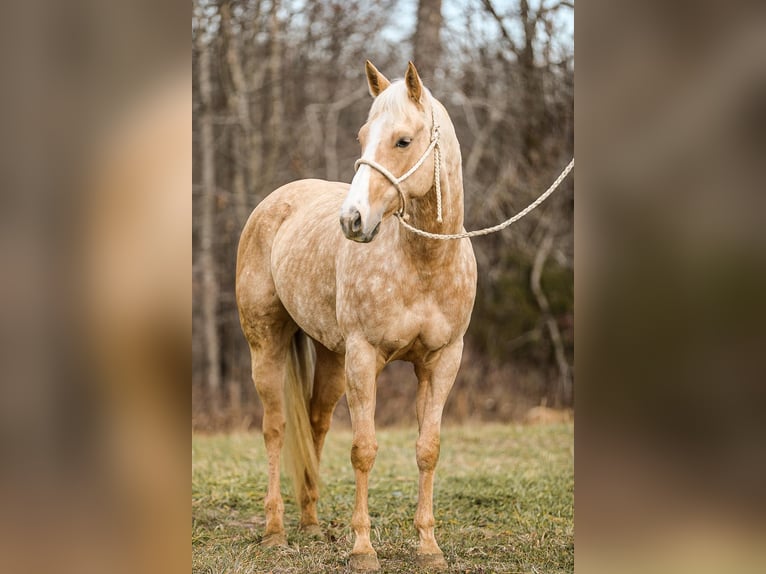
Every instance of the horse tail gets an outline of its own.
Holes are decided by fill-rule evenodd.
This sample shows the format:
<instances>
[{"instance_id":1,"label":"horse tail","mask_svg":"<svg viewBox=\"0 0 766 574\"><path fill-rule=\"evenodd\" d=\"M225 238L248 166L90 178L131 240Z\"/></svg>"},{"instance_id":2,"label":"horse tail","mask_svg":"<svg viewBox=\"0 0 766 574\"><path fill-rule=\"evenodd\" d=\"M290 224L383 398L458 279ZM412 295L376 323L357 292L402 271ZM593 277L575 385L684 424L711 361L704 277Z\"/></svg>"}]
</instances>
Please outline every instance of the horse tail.
<instances>
[{"instance_id":1,"label":"horse tail","mask_svg":"<svg viewBox=\"0 0 766 574\"><path fill-rule=\"evenodd\" d=\"M284 464L292 482L297 503L301 503L303 483L318 484L318 465L309 413L309 403L313 390L313 380L315 365L315 349L309 337L300 329L293 337L289 353L284 389L285 405L285 425Z\"/></svg>"}]
</instances>

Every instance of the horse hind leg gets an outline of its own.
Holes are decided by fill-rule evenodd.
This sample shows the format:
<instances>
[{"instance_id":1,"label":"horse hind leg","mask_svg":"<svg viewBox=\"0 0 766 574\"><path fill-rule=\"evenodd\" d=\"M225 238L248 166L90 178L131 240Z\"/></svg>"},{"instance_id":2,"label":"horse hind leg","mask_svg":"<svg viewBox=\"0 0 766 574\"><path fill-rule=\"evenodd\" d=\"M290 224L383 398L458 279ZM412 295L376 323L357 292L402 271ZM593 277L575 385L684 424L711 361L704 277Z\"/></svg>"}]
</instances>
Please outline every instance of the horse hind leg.
<instances>
[{"instance_id":1,"label":"horse hind leg","mask_svg":"<svg viewBox=\"0 0 766 574\"><path fill-rule=\"evenodd\" d=\"M315 342L316 354L316 359L313 390L309 407L310 419L317 462L320 461L325 438L330 426L335 407L345 391L345 357L330 351L320 344ZM317 510L317 503L319 495L319 483L307 473L304 482L301 493L301 528L307 533L314 536L323 535L319 526Z\"/></svg>"},{"instance_id":2,"label":"horse hind leg","mask_svg":"<svg viewBox=\"0 0 766 574\"><path fill-rule=\"evenodd\" d=\"M284 527L284 505L280 490L280 455L284 441L285 426L284 405L284 384L288 355L292 333L288 324L262 325L258 337L248 337L250 345L252 364L252 377L264 410L262 428L268 463L268 485L264 504L266 516L266 526L262 543L266 546L287 545L287 540Z\"/></svg>"}]
</instances>

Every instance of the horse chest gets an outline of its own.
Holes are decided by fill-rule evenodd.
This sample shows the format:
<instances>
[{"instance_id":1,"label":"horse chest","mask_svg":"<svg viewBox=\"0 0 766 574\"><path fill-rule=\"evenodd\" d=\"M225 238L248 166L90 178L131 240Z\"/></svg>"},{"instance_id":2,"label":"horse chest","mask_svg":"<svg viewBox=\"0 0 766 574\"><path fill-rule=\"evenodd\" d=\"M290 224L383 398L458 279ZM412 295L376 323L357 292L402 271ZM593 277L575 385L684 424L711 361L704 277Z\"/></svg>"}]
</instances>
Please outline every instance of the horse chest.
<instances>
[{"instance_id":1,"label":"horse chest","mask_svg":"<svg viewBox=\"0 0 766 574\"><path fill-rule=\"evenodd\" d=\"M454 317L449 316L444 308L433 302L424 302L414 307L413 314L416 318L418 330L416 341L422 344L425 349L432 350L439 349L445 346L453 340L459 329Z\"/></svg>"},{"instance_id":2,"label":"horse chest","mask_svg":"<svg viewBox=\"0 0 766 574\"><path fill-rule=\"evenodd\" d=\"M470 310L454 304L455 287L443 282L439 289L431 285L415 282L402 285L381 280L356 285L354 296L349 298L349 303L344 314L353 320L343 322L352 330L362 330L369 341L383 349L389 355L396 358L412 349L437 350L452 342L465 328Z\"/></svg>"},{"instance_id":3,"label":"horse chest","mask_svg":"<svg viewBox=\"0 0 766 574\"><path fill-rule=\"evenodd\" d=\"M380 349L389 359L410 356L420 351L429 352L443 348L463 335L468 326L475 293L476 279L475 261L470 244L456 245L457 251L425 258L415 257L405 251L396 243L381 241L365 245L353 244L342 244L343 251L338 256L336 301L339 328L345 338L358 335ZM382 230L380 239L395 238L396 227ZM388 226L396 226L396 221L391 221Z\"/></svg>"}]
</instances>

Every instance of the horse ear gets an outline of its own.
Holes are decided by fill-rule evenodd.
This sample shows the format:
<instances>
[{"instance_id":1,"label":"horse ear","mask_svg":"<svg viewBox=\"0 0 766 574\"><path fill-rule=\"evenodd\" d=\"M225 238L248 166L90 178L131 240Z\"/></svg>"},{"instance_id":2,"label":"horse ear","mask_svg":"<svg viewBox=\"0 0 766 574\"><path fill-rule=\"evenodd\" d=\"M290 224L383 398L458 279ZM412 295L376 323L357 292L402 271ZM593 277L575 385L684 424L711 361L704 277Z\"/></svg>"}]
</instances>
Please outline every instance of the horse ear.
<instances>
[{"instance_id":1,"label":"horse ear","mask_svg":"<svg viewBox=\"0 0 766 574\"><path fill-rule=\"evenodd\" d=\"M408 91L408 95L415 103L420 104L422 95L422 82L414 65L410 60L405 77L405 81Z\"/></svg>"},{"instance_id":2,"label":"horse ear","mask_svg":"<svg viewBox=\"0 0 766 574\"><path fill-rule=\"evenodd\" d=\"M366 72L368 83L369 91L372 96L376 97L390 85L389 80L379 72L368 59L365 64Z\"/></svg>"}]
</instances>

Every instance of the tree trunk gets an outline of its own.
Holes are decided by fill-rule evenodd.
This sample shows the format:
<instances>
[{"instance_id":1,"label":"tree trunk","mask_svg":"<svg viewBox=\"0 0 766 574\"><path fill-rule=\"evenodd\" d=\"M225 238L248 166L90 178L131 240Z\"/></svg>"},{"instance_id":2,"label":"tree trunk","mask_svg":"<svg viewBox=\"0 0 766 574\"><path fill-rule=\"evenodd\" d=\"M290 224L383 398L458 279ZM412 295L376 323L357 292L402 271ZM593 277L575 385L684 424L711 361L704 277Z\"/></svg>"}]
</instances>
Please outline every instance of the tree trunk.
<instances>
[{"instance_id":1,"label":"tree trunk","mask_svg":"<svg viewBox=\"0 0 766 574\"><path fill-rule=\"evenodd\" d=\"M279 0L273 0L270 15L270 38L271 46L269 56L269 67L271 87L271 106L269 151L266 167L266 181L270 187L274 187L278 161L279 161L283 137L284 111L284 105L282 87L282 44L280 24L278 17L278 12L280 4Z\"/></svg>"},{"instance_id":2,"label":"tree trunk","mask_svg":"<svg viewBox=\"0 0 766 574\"><path fill-rule=\"evenodd\" d=\"M230 1L226 0L220 4L221 24L222 31L226 42L226 58L233 85L233 92L229 95L228 102L230 111L237 119L239 129L234 133L233 184L237 222L241 227L249 216L250 207L247 195L248 182L252 182L257 172L245 173L247 167L253 167L250 160L252 154L251 143L252 125L248 92L240 57L240 46L239 37L233 30Z\"/></svg>"},{"instance_id":3,"label":"tree trunk","mask_svg":"<svg viewBox=\"0 0 766 574\"><path fill-rule=\"evenodd\" d=\"M522 152L528 165L533 168L538 165L541 158L540 142L541 136L540 129L544 106L541 79L535 63L534 43L536 38L537 15L533 15L530 11L528 0L520 0L519 9L520 17L524 32L524 44L518 55L520 70L522 90L521 89L523 110L522 121L522 136L523 148Z\"/></svg>"},{"instance_id":4,"label":"tree trunk","mask_svg":"<svg viewBox=\"0 0 766 574\"><path fill-rule=\"evenodd\" d=\"M567 360L561 335L555 319L551 314L548 300L541 286L541 276L544 267L553 245L553 235L549 232L544 238L535 257L530 279L530 287L536 299L550 337L554 350L555 357L559 372L558 384L555 390L551 393L555 407L570 406L572 397L572 384L571 369Z\"/></svg>"},{"instance_id":5,"label":"tree trunk","mask_svg":"<svg viewBox=\"0 0 766 574\"><path fill-rule=\"evenodd\" d=\"M200 123L201 176L202 182L200 234L200 262L202 277L202 315L206 378L212 414L216 416L219 411L221 384L219 340L217 326L217 314L219 291L213 250L216 198L215 152L212 111L212 91L210 73L210 48L204 31L199 31L197 38L199 73L200 109L199 119Z\"/></svg>"},{"instance_id":6,"label":"tree trunk","mask_svg":"<svg viewBox=\"0 0 766 574\"><path fill-rule=\"evenodd\" d=\"M416 29L413 44L414 62L420 75L428 85L433 85L435 72L440 60L441 49L440 32L442 24L441 0L419 0L418 7Z\"/></svg>"}]
</instances>

